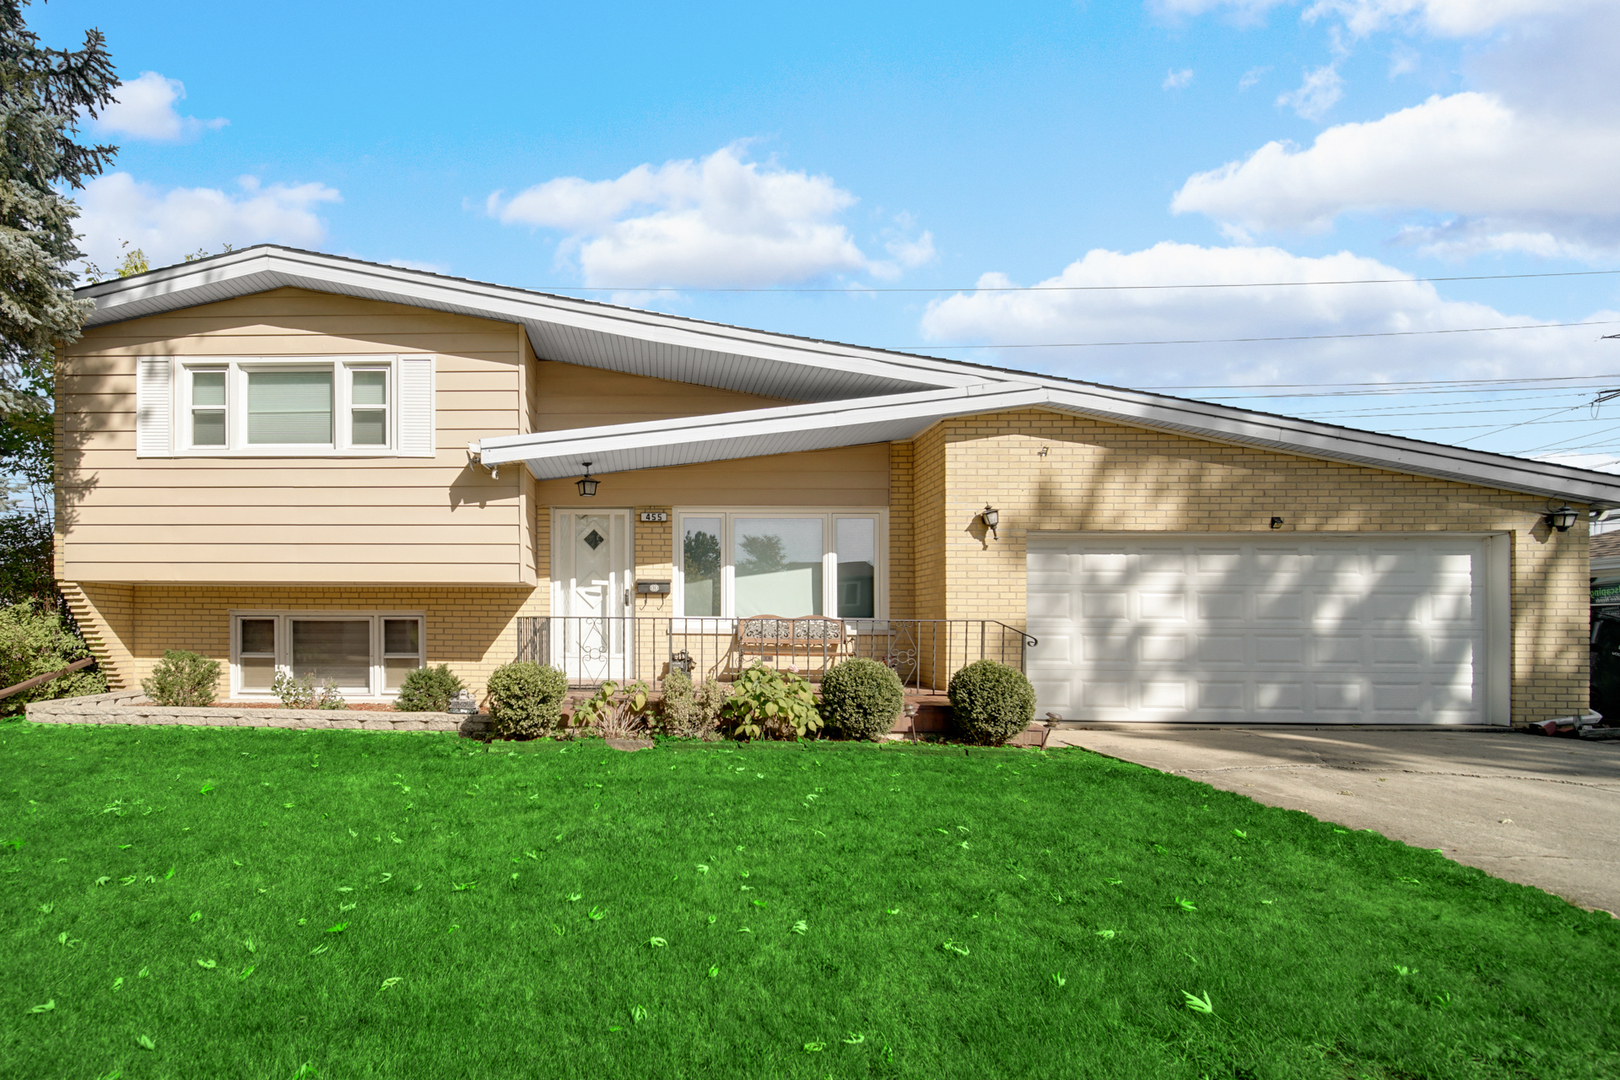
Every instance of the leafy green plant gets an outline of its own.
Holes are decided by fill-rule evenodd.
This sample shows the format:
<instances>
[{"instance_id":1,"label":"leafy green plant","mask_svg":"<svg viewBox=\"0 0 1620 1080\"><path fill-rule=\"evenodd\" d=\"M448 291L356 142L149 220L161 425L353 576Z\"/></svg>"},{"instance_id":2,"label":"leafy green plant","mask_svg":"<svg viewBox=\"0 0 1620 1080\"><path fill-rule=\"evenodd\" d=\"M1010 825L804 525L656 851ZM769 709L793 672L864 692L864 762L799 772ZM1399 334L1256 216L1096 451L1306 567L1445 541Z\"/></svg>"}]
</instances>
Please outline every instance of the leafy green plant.
<instances>
[{"instance_id":1,"label":"leafy green plant","mask_svg":"<svg viewBox=\"0 0 1620 1080\"><path fill-rule=\"evenodd\" d=\"M823 724L811 685L800 676L756 663L741 673L733 684L733 692L721 710L722 723L735 739L753 739L768 735L799 738L820 730Z\"/></svg>"},{"instance_id":2,"label":"leafy green plant","mask_svg":"<svg viewBox=\"0 0 1620 1080\"><path fill-rule=\"evenodd\" d=\"M207 706L213 704L221 670L220 663L197 653L183 650L167 650L149 677L141 682L142 692L155 703L164 706Z\"/></svg>"},{"instance_id":3,"label":"leafy green plant","mask_svg":"<svg viewBox=\"0 0 1620 1080\"><path fill-rule=\"evenodd\" d=\"M649 688L643 681L634 681L624 686L610 680L602 684L594 695L579 705L572 716L576 724L593 728L604 738L630 738L644 727Z\"/></svg>"},{"instance_id":4,"label":"leafy green plant","mask_svg":"<svg viewBox=\"0 0 1620 1080\"><path fill-rule=\"evenodd\" d=\"M710 676L700 684L694 684L690 676L680 670L672 670L663 678L663 699L660 709L649 718L649 726L659 733L680 738L713 739L720 724L722 711L731 694L731 688Z\"/></svg>"},{"instance_id":5,"label":"leafy green plant","mask_svg":"<svg viewBox=\"0 0 1620 1080\"><path fill-rule=\"evenodd\" d=\"M451 699L465 688L464 682L450 670L446 663L417 669L409 673L402 683L394 705L395 710L419 712L428 711L441 712L446 710Z\"/></svg>"},{"instance_id":6,"label":"leafy green plant","mask_svg":"<svg viewBox=\"0 0 1620 1080\"><path fill-rule=\"evenodd\" d=\"M59 671L88 654L83 642L73 635L57 611L31 598L0 608L0 687L12 686L38 676ZM106 691L106 680L100 672L81 669L0 700L0 715L23 713L27 702L99 693Z\"/></svg>"},{"instance_id":7,"label":"leafy green plant","mask_svg":"<svg viewBox=\"0 0 1620 1080\"><path fill-rule=\"evenodd\" d=\"M491 673L487 683L489 710L494 734L499 737L533 737L559 726L562 718L561 707L568 688L566 676L555 668L526 661L515 661L501 666Z\"/></svg>"},{"instance_id":8,"label":"leafy green plant","mask_svg":"<svg viewBox=\"0 0 1620 1080\"><path fill-rule=\"evenodd\" d=\"M1001 745L1024 729L1033 720L1035 709L1035 693L1028 679L1018 669L990 660L980 660L963 668L951 677L947 691L956 723L968 740L976 744Z\"/></svg>"},{"instance_id":9,"label":"leafy green plant","mask_svg":"<svg viewBox=\"0 0 1620 1080\"><path fill-rule=\"evenodd\" d=\"M833 730L854 739L879 740L892 728L904 706L904 691L900 680L893 670L875 660L857 657L845 660L830 667L823 677L821 687L822 715Z\"/></svg>"},{"instance_id":10,"label":"leafy green plant","mask_svg":"<svg viewBox=\"0 0 1620 1080\"><path fill-rule=\"evenodd\" d=\"M284 707L291 709L320 709L339 710L347 708L346 702L338 690L334 681L329 679L317 690L312 675L296 678L285 672L278 672L272 681L271 691L282 701Z\"/></svg>"}]
</instances>

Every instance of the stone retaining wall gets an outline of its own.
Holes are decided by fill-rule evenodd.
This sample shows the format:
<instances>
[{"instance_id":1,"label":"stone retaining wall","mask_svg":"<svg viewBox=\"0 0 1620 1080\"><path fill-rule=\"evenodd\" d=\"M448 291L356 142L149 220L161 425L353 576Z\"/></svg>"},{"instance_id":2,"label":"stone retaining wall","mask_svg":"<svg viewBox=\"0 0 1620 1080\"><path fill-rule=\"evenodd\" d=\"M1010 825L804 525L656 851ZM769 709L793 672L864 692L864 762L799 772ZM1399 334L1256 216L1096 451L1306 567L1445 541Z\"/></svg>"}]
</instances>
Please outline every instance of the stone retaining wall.
<instances>
[{"instance_id":1,"label":"stone retaining wall","mask_svg":"<svg viewBox=\"0 0 1620 1080\"><path fill-rule=\"evenodd\" d=\"M167 725L309 729L345 729L444 732L477 737L487 734L490 725L488 715L467 716L437 712L387 712L364 710L303 710L232 707L228 705L205 707L169 707L156 705L138 691L120 691L102 694L32 702L25 707L27 720L38 723Z\"/></svg>"}]
</instances>

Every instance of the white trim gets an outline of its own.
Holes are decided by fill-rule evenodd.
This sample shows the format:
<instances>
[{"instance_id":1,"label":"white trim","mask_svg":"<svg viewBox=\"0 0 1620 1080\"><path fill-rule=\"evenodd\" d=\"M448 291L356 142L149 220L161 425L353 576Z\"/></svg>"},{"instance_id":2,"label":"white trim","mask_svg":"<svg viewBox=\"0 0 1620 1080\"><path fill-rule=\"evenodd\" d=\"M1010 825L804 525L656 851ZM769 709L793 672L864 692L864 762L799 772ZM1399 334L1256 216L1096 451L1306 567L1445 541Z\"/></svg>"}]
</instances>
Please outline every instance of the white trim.
<instances>
[{"instance_id":1,"label":"white trim","mask_svg":"<svg viewBox=\"0 0 1620 1080\"><path fill-rule=\"evenodd\" d=\"M733 519L737 517L756 517L821 519L823 523L822 616L837 618L836 521L840 518L860 518L874 521L874 614L870 616L848 616L852 619L888 619L888 509L879 507L754 506L680 506L672 508L672 618L712 621L718 619L727 627L735 618L735 584L733 558ZM684 610L684 535L683 521L684 517L717 517L721 519L721 615L688 615Z\"/></svg>"},{"instance_id":2,"label":"white trim","mask_svg":"<svg viewBox=\"0 0 1620 1080\"><path fill-rule=\"evenodd\" d=\"M943 419L1029 408L1043 408L1232 445L1255 446L1293 455L1338 461L1604 506L1620 505L1620 476L1328 426L1298 420L1108 388L1063 389L1008 381L971 387L577 429L493 437L475 444L479 459L488 465L523 460L538 480L571 475L578 461L588 456L598 474L910 439Z\"/></svg>"},{"instance_id":3,"label":"white trim","mask_svg":"<svg viewBox=\"0 0 1620 1080\"><path fill-rule=\"evenodd\" d=\"M278 673L291 674L291 635L287 624L293 620L370 621L370 645L369 684L364 694L344 693L346 700L361 702L385 702L395 700L397 693L386 690L385 651L383 619L415 619L418 624L418 666L426 666L427 629L425 612L421 610L329 609L299 610L273 609L229 609L227 615L230 621L229 695L231 700L256 701L277 701L273 692L243 691L241 684L241 640L240 625L243 619L275 619L275 668Z\"/></svg>"},{"instance_id":4,"label":"white trim","mask_svg":"<svg viewBox=\"0 0 1620 1080\"><path fill-rule=\"evenodd\" d=\"M485 440L491 452L525 448L498 460L526 460L537 477L548 478L553 452L578 458L579 442L662 430L664 435L620 456L590 450L600 473L911 437L923 415L882 415L868 406L913 402L912 394L944 392L956 405L934 413L932 419L994 411L987 403L966 401L981 394L1045 393L1048 407L1195 437L1559 498L1600 508L1620 507L1620 478L1600 473L1148 393L938 359L756 331L262 244L251 248L76 290L76 296L96 302L86 325L96 326L288 286L520 324L540 353L552 359L706 385L834 404L819 407L820 425L837 431L819 435L788 411L770 411L765 421L786 422L786 430L746 435L681 418L658 429L637 425L564 433L567 440L526 442ZM858 409L866 424L851 422Z\"/></svg>"},{"instance_id":5,"label":"white trim","mask_svg":"<svg viewBox=\"0 0 1620 1080\"><path fill-rule=\"evenodd\" d=\"M169 449L164 456L221 458L362 458L432 456L432 356L385 354L327 354L312 356L190 356L176 359L171 385L168 431ZM247 442L248 375L257 370L329 370L333 373L332 442L317 444L268 444ZM225 445L192 445L192 372L222 369L226 375L226 441ZM366 370L385 371L385 445L352 444L353 374ZM411 424L422 425L421 370L415 366L426 360L426 450L405 448L402 429ZM410 371L414 397L407 403L401 385Z\"/></svg>"}]
</instances>

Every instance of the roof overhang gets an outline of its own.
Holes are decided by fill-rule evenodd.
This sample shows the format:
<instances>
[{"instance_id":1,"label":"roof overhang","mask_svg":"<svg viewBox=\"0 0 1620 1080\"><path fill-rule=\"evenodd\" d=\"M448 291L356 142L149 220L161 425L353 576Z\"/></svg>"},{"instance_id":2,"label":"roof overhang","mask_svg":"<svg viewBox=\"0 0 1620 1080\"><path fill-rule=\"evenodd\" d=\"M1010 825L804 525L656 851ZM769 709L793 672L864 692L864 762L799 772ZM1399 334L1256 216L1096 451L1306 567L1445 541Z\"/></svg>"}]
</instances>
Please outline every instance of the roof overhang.
<instances>
[{"instance_id":1,"label":"roof overhang","mask_svg":"<svg viewBox=\"0 0 1620 1080\"><path fill-rule=\"evenodd\" d=\"M1598 508L1620 506L1620 476L1254 413L1225 407L1106 388L1071 389L1005 381L953 389L579 429L489 438L471 447L486 466L522 461L538 479L556 479L576 474L585 460L600 474L909 439L944 419L1027 408L1042 408L1213 441L1444 479L1583 503Z\"/></svg>"},{"instance_id":2,"label":"roof overhang","mask_svg":"<svg viewBox=\"0 0 1620 1080\"><path fill-rule=\"evenodd\" d=\"M537 478L567 477L586 459L602 473L908 439L945 418L1037 406L1149 429L1584 503L1599 508L1620 507L1620 476L1351 429L1179 398L951 361L752 330L270 245L262 245L78 289L75 295L96 302L86 325L101 326L288 286L518 324L544 359L800 401L806 404L702 417L492 438L475 445L486 464L524 460Z\"/></svg>"},{"instance_id":3,"label":"roof overhang","mask_svg":"<svg viewBox=\"0 0 1620 1080\"><path fill-rule=\"evenodd\" d=\"M281 247L263 245L80 288L75 294L97 305L85 324L91 328L280 288L293 287L523 325L540 358L799 401L821 401L981 383L986 377L984 369L930 358L764 332Z\"/></svg>"}]
</instances>

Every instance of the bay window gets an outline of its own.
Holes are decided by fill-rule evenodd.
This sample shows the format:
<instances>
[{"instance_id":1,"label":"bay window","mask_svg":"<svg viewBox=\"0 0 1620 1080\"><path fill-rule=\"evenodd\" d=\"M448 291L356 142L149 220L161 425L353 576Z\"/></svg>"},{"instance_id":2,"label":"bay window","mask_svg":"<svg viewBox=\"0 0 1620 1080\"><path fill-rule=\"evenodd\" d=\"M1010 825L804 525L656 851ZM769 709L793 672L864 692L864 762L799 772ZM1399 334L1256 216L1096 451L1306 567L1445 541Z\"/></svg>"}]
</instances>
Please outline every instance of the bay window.
<instances>
[{"instance_id":1,"label":"bay window","mask_svg":"<svg viewBox=\"0 0 1620 1080\"><path fill-rule=\"evenodd\" d=\"M312 680L317 690L330 680L345 697L384 697L396 694L408 673L425 665L423 616L414 614L343 613L325 611L302 613L233 613L231 694L246 697L271 695L274 678L279 673Z\"/></svg>"},{"instance_id":2,"label":"bay window","mask_svg":"<svg viewBox=\"0 0 1620 1080\"><path fill-rule=\"evenodd\" d=\"M676 615L691 617L743 618L766 614L788 617L831 615L843 618L881 618L885 613L879 559L882 513L793 510L757 511L690 510L676 512Z\"/></svg>"}]
</instances>

